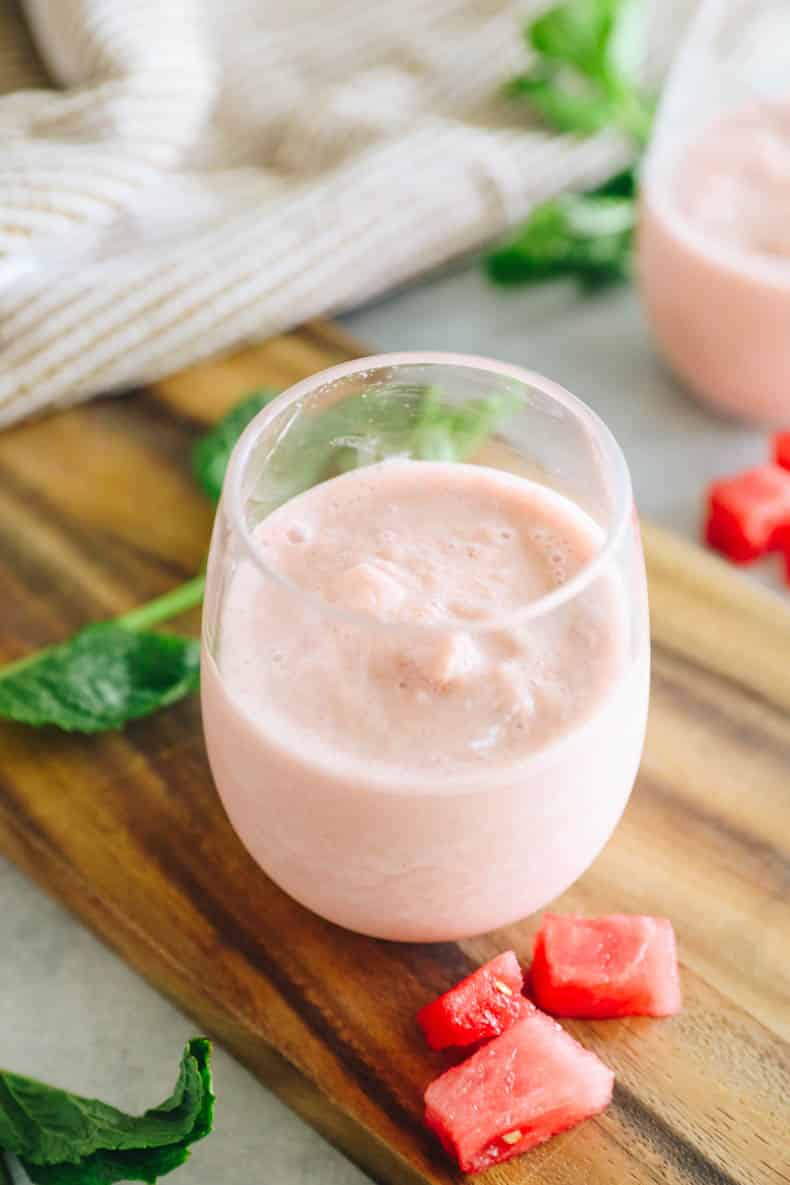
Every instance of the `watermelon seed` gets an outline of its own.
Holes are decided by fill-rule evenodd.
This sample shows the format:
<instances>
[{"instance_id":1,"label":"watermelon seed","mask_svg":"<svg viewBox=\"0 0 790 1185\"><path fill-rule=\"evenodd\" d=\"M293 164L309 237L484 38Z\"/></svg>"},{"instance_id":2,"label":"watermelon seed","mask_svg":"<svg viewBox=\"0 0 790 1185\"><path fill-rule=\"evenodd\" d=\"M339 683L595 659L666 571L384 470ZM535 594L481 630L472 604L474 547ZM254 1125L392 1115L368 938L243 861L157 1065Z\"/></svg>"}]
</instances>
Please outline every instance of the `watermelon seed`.
<instances>
[{"instance_id":1,"label":"watermelon seed","mask_svg":"<svg viewBox=\"0 0 790 1185\"><path fill-rule=\"evenodd\" d=\"M516 1130L503 1134L502 1139L507 1145L513 1145L522 1139L523 1133L517 1129Z\"/></svg>"},{"instance_id":2,"label":"watermelon seed","mask_svg":"<svg viewBox=\"0 0 790 1185\"><path fill-rule=\"evenodd\" d=\"M505 983L498 979L493 980L495 987L501 992L511 997L513 993L511 988Z\"/></svg>"}]
</instances>

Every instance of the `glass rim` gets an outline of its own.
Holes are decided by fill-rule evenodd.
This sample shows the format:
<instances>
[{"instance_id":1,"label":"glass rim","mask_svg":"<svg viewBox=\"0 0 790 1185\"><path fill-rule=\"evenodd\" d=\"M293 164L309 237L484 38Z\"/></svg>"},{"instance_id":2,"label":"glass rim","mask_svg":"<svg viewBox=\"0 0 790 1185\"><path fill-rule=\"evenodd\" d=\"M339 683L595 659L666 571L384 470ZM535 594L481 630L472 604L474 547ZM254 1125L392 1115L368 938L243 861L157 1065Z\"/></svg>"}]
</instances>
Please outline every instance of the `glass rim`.
<instances>
[{"instance_id":1,"label":"glass rim","mask_svg":"<svg viewBox=\"0 0 790 1185\"><path fill-rule=\"evenodd\" d=\"M631 519L633 499L630 475L622 450L607 425L587 404L556 382L521 367L480 356L438 351L416 351L369 355L328 367L287 388L259 411L240 436L230 458L218 513L226 516L231 529L240 538L247 557L261 573L335 621L390 633L411 631L427 635L446 634L450 629L468 634L482 634L541 617L579 596L602 572L618 552ZM261 556L246 518L243 479L255 447L271 421L315 390L362 372L420 365L452 367L507 378L539 391L561 405L585 423L592 437L602 448L606 469L612 475L614 515L601 547L568 581L509 612L477 621L449 619L440 623L386 622L366 613L341 608L269 566Z\"/></svg>"}]
</instances>

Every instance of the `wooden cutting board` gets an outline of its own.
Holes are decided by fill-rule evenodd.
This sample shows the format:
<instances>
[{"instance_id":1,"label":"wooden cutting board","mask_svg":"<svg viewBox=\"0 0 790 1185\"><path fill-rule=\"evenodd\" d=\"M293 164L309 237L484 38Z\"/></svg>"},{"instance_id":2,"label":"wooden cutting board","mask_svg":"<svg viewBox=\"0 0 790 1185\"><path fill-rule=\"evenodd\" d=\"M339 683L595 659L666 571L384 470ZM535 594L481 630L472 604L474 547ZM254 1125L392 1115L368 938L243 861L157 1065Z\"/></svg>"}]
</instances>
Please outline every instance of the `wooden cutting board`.
<instances>
[{"instance_id":1,"label":"wooden cutting board","mask_svg":"<svg viewBox=\"0 0 790 1185\"><path fill-rule=\"evenodd\" d=\"M487 1176L502 1185L773 1185L790 1180L790 611L779 599L752 586L703 552L653 528L645 530L652 605L655 665L649 735L638 785L615 837L590 871L558 904L563 909L660 913L673 917L680 939L686 1007L678 1019L568 1024L617 1071L616 1099L607 1113ZM423 1048L412 1019L417 1008L489 955L511 945L527 960L534 920L461 944L395 945L348 934L307 913L272 885L247 856L221 811L206 764L197 701L195 697L117 735L88 738L0 726L0 847L378 1181L440 1185L459 1179L421 1125L421 1092L444 1062ZM195 573L207 548L212 512L189 476L189 448L204 426L257 384L285 385L357 350L333 327L316 324L146 389L59 414L0 435L0 659L9 660L99 617L123 611ZM179 624L197 630L196 613Z\"/></svg>"}]
</instances>

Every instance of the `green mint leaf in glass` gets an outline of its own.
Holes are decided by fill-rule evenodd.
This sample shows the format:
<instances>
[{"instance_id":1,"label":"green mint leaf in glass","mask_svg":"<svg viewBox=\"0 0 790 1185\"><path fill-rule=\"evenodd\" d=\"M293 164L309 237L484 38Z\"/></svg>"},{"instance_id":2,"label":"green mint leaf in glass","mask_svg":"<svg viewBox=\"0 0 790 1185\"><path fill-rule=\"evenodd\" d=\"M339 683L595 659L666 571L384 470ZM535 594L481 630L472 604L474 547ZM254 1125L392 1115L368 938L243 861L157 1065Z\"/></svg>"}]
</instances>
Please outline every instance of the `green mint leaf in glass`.
<instances>
[{"instance_id":1,"label":"green mint leaf in glass","mask_svg":"<svg viewBox=\"0 0 790 1185\"><path fill-rule=\"evenodd\" d=\"M636 211L634 199L603 195L564 195L536 207L531 216L508 242L488 256L487 265L490 277L500 284L514 284L552 279L562 275L573 276L596 285L626 278L630 273L633 231Z\"/></svg>"},{"instance_id":2,"label":"green mint leaf in glass","mask_svg":"<svg viewBox=\"0 0 790 1185\"><path fill-rule=\"evenodd\" d=\"M396 455L421 460L463 461L470 458L503 416L513 407L505 392L455 405L434 386L393 384L370 388L298 419L290 430L282 434L269 456L265 481L255 495L261 517L297 494L328 478Z\"/></svg>"},{"instance_id":3,"label":"green mint leaf in glass","mask_svg":"<svg viewBox=\"0 0 790 1185\"><path fill-rule=\"evenodd\" d=\"M176 1085L168 1100L139 1116L131 1116L97 1100L89 1099L9 1072L0 1072L0 1147L17 1155L34 1185L110 1185L122 1181L142 1181L152 1183L187 1160L190 1145L211 1132L214 1100L210 1069L210 1042L198 1037L188 1043L183 1053Z\"/></svg>"},{"instance_id":4,"label":"green mint leaf in glass","mask_svg":"<svg viewBox=\"0 0 790 1185\"><path fill-rule=\"evenodd\" d=\"M259 491L260 508L267 511L325 479L397 454L422 459L457 461L467 459L510 407L506 397L498 395L455 405L444 399L440 390L431 386L403 384L369 388L326 407L307 410L279 439L269 459L266 490ZM230 453L240 434L259 409L273 398L272 391L258 392L229 413L212 432L197 443L193 455L193 468L200 484L212 497L218 497Z\"/></svg>"},{"instance_id":5,"label":"green mint leaf in glass","mask_svg":"<svg viewBox=\"0 0 790 1185\"><path fill-rule=\"evenodd\" d=\"M437 388L428 388L421 413L413 432L410 454L418 460L464 461L473 457L494 430L517 406L515 397L505 391L455 405L442 401Z\"/></svg>"},{"instance_id":6,"label":"green mint leaf in glass","mask_svg":"<svg viewBox=\"0 0 790 1185\"><path fill-rule=\"evenodd\" d=\"M228 412L213 429L199 439L193 450L192 459L193 474L199 486L214 502L219 500L226 468L233 448L244 430L257 413L278 394L277 390L262 388L250 394Z\"/></svg>"}]
</instances>

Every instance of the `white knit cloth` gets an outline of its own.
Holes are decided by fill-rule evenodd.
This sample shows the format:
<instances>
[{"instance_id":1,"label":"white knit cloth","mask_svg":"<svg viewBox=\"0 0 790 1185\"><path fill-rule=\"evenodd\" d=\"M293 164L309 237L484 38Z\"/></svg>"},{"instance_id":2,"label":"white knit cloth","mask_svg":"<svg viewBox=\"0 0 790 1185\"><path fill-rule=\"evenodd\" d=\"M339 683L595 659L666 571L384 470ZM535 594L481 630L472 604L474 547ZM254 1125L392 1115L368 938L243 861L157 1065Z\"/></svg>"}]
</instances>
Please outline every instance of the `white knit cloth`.
<instances>
[{"instance_id":1,"label":"white knit cloth","mask_svg":"<svg viewBox=\"0 0 790 1185\"><path fill-rule=\"evenodd\" d=\"M625 146L609 134L585 140L550 135L497 93L503 81L527 63L519 26L546 1L515 5L504 0L0 0L0 425L40 409L158 377L245 340L264 337L317 314L346 308L489 239L553 191L599 179L621 159ZM664 65L694 0L653 0L648 71L655 76Z\"/></svg>"}]
</instances>

